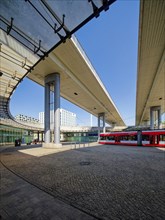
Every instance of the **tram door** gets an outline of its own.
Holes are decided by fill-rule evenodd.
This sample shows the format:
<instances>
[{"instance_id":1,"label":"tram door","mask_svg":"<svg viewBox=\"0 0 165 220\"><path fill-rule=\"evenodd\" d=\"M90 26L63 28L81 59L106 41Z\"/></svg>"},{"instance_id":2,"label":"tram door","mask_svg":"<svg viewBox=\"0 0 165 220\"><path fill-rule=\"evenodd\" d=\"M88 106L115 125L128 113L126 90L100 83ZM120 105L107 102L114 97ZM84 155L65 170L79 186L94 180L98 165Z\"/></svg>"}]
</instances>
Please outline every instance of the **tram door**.
<instances>
[{"instance_id":1,"label":"tram door","mask_svg":"<svg viewBox=\"0 0 165 220\"><path fill-rule=\"evenodd\" d=\"M160 138L159 134L158 136L157 134L155 137L155 144L159 144Z\"/></svg>"},{"instance_id":2,"label":"tram door","mask_svg":"<svg viewBox=\"0 0 165 220\"><path fill-rule=\"evenodd\" d=\"M159 135L151 135L150 138L150 144L159 144L160 139Z\"/></svg>"},{"instance_id":3,"label":"tram door","mask_svg":"<svg viewBox=\"0 0 165 220\"><path fill-rule=\"evenodd\" d=\"M155 136L151 135L150 138L150 144L155 144Z\"/></svg>"}]
</instances>

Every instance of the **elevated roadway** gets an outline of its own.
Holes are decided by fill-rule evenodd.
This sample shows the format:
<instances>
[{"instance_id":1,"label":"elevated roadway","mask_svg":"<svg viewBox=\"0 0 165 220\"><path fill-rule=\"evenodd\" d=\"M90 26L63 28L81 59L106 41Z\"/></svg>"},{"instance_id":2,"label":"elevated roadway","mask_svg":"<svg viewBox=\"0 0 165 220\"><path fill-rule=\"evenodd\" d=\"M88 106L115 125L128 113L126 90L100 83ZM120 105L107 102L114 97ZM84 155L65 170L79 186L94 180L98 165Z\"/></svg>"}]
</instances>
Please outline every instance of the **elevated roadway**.
<instances>
[{"instance_id":1,"label":"elevated roadway","mask_svg":"<svg viewBox=\"0 0 165 220\"><path fill-rule=\"evenodd\" d=\"M76 38L72 37L71 39L67 39L65 43L60 45L49 54L44 60L40 61L28 75L28 79L29 78L39 84L44 86L44 79L48 74L56 72L60 73L61 81L61 86L60 90L61 96L92 114L96 116L101 113L105 113L105 119L107 123L121 126L125 125L115 105L110 96L90 62L89 60L80 46Z\"/></svg>"},{"instance_id":2,"label":"elevated roadway","mask_svg":"<svg viewBox=\"0 0 165 220\"><path fill-rule=\"evenodd\" d=\"M28 73L27 77L32 80L41 85L44 86L44 79L47 74L55 72L59 72L61 77L61 88L60 90L61 96L92 114L96 116L100 113L105 113L105 119L107 123L120 126L124 126L125 125L115 105L110 96L90 62L85 53L78 43L77 39L73 36L71 39L67 39L65 43L60 45L55 49L46 57L34 66L33 70ZM10 113L9 104L13 93L26 74L28 66L33 66L37 60L37 57L21 46L15 40L8 36L1 30L1 74L0 81L1 85L0 92L1 94L0 99L1 105L0 109L1 117L1 121L8 122L12 119L11 123L14 123L14 119ZM26 56L26 64L24 67L25 61L24 56Z\"/></svg>"},{"instance_id":3,"label":"elevated roadway","mask_svg":"<svg viewBox=\"0 0 165 220\"><path fill-rule=\"evenodd\" d=\"M151 108L156 109L160 108L161 114L165 112L165 0L140 0L140 13L139 30L139 34L138 61L138 69L137 82L136 105L136 125L144 125L148 123L151 118L150 113Z\"/></svg>"}]
</instances>

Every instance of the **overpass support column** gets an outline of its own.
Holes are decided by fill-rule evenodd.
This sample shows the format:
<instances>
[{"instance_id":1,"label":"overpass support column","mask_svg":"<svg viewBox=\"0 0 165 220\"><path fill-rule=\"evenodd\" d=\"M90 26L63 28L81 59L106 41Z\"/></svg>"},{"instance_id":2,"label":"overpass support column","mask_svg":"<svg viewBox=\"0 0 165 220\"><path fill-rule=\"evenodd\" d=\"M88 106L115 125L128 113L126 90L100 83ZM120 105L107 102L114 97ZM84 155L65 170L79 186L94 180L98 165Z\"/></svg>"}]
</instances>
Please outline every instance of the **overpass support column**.
<instances>
[{"instance_id":1,"label":"overpass support column","mask_svg":"<svg viewBox=\"0 0 165 220\"><path fill-rule=\"evenodd\" d=\"M37 139L39 143L40 138L40 134L38 130L37 135Z\"/></svg>"},{"instance_id":2,"label":"overpass support column","mask_svg":"<svg viewBox=\"0 0 165 220\"><path fill-rule=\"evenodd\" d=\"M104 134L106 132L105 121L105 113L99 113L98 116L98 141L99 139L99 138L101 130L103 131ZM102 125L102 129L101 128L101 124L100 126L101 122L100 124L101 119L103 124Z\"/></svg>"},{"instance_id":3,"label":"overpass support column","mask_svg":"<svg viewBox=\"0 0 165 220\"><path fill-rule=\"evenodd\" d=\"M45 83L45 107L44 122L44 139L45 143L50 143L50 85L47 83Z\"/></svg>"},{"instance_id":4,"label":"overpass support column","mask_svg":"<svg viewBox=\"0 0 165 220\"><path fill-rule=\"evenodd\" d=\"M58 73L52 73L54 74L50 74L45 77L45 126L44 130L45 138L45 143L43 143L43 147L53 148L55 147L59 147L63 146L60 143L60 74ZM50 86L54 85L54 126L53 124L54 131L54 143L51 143L50 140Z\"/></svg>"},{"instance_id":5,"label":"overpass support column","mask_svg":"<svg viewBox=\"0 0 165 220\"><path fill-rule=\"evenodd\" d=\"M105 114L104 112L102 116L103 120L103 133L107 132L106 131L105 120Z\"/></svg>"},{"instance_id":6,"label":"overpass support column","mask_svg":"<svg viewBox=\"0 0 165 220\"><path fill-rule=\"evenodd\" d=\"M142 146L142 133L140 129L138 132L137 130L137 144L138 146Z\"/></svg>"},{"instance_id":7,"label":"overpass support column","mask_svg":"<svg viewBox=\"0 0 165 220\"><path fill-rule=\"evenodd\" d=\"M44 140L43 136L43 132L41 132L41 142L45 141Z\"/></svg>"},{"instance_id":8,"label":"overpass support column","mask_svg":"<svg viewBox=\"0 0 165 220\"><path fill-rule=\"evenodd\" d=\"M157 128L160 129L161 123L161 106L154 106L150 107L150 129L154 129L154 120L157 121ZM154 112L157 112L157 118L154 118Z\"/></svg>"},{"instance_id":9,"label":"overpass support column","mask_svg":"<svg viewBox=\"0 0 165 220\"><path fill-rule=\"evenodd\" d=\"M54 88L54 143L56 144L60 144L60 76L57 72L55 75Z\"/></svg>"},{"instance_id":10,"label":"overpass support column","mask_svg":"<svg viewBox=\"0 0 165 220\"><path fill-rule=\"evenodd\" d=\"M100 131L100 115L98 115L98 139L99 141Z\"/></svg>"},{"instance_id":11,"label":"overpass support column","mask_svg":"<svg viewBox=\"0 0 165 220\"><path fill-rule=\"evenodd\" d=\"M161 127L161 106L158 110L158 129L162 128Z\"/></svg>"}]
</instances>

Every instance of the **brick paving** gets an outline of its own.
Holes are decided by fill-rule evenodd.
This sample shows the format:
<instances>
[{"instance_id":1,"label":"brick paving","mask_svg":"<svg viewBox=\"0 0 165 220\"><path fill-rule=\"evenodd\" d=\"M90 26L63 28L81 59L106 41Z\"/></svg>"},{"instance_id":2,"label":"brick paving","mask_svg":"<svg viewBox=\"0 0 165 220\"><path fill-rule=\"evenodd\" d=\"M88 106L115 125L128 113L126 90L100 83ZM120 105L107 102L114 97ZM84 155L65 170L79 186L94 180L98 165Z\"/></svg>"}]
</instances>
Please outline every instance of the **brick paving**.
<instances>
[{"instance_id":1,"label":"brick paving","mask_svg":"<svg viewBox=\"0 0 165 220\"><path fill-rule=\"evenodd\" d=\"M11 186L10 182L6 184L9 180L2 172L2 204L2 216L8 215L14 203L15 210L14 213L19 214L24 220L23 215L28 216L34 214L34 220L37 213L41 216L40 204L44 201L44 197L41 199L38 195L43 194L50 197L47 201L55 199L58 207L57 211L52 210L52 202L45 202L47 213L43 214L43 219L59 219L103 219L107 220L116 219L154 219L159 220L164 219L165 211L165 151L162 149L154 148L94 145L95 146L76 149L67 148L51 150L38 147L36 148L32 147L24 149L24 147L14 148L7 149L1 153L1 160L4 165L13 172L25 180L15 176L20 182L21 188ZM21 212L19 207L19 195L18 202L12 202L8 205L9 199L14 200L16 195L24 191L30 196L33 202L42 200L37 207L27 204L26 199L21 208L25 207L26 212ZM34 190L38 190L37 197ZM63 208L65 205L71 208ZM35 186L30 185L26 181L27 181ZM30 187L34 188L31 191ZM62 215L63 212L65 217ZM51 218L48 217L50 214Z\"/></svg>"}]
</instances>

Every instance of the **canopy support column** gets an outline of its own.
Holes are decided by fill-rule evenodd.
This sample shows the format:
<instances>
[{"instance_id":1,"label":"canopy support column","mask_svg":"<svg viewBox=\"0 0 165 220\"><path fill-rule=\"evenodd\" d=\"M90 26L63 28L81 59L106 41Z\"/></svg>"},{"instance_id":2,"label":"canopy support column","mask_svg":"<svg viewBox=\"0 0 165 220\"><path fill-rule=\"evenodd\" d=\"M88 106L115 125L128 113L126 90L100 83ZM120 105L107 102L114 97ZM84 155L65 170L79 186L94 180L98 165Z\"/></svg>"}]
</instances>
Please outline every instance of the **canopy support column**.
<instances>
[{"instance_id":1,"label":"canopy support column","mask_svg":"<svg viewBox=\"0 0 165 220\"><path fill-rule=\"evenodd\" d=\"M104 134L106 132L105 121L105 113L99 113L98 116L98 141L99 139L101 130L102 131L103 131ZM102 130L100 124L102 123L100 123L101 119L103 124L102 125Z\"/></svg>"},{"instance_id":2,"label":"canopy support column","mask_svg":"<svg viewBox=\"0 0 165 220\"><path fill-rule=\"evenodd\" d=\"M47 83L45 83L45 107L44 122L44 139L45 143L50 143L50 85Z\"/></svg>"},{"instance_id":3,"label":"canopy support column","mask_svg":"<svg viewBox=\"0 0 165 220\"><path fill-rule=\"evenodd\" d=\"M55 147L59 147L63 146L60 143L60 74L58 73L52 73L54 74L50 74L45 77L45 126L44 130L45 136L45 143L43 143L43 147L53 148ZM53 124L54 132L54 143L50 142L51 137L50 136L51 132L50 131L50 86L54 86L54 120Z\"/></svg>"},{"instance_id":4,"label":"canopy support column","mask_svg":"<svg viewBox=\"0 0 165 220\"><path fill-rule=\"evenodd\" d=\"M56 144L60 144L60 76L57 72L55 75L54 88L54 143Z\"/></svg>"},{"instance_id":5,"label":"canopy support column","mask_svg":"<svg viewBox=\"0 0 165 220\"><path fill-rule=\"evenodd\" d=\"M157 121L157 129L160 129L161 125L161 106L154 106L150 107L150 129L154 129L155 125L154 127L154 121ZM156 114L156 118L154 118L154 112L158 113Z\"/></svg>"}]
</instances>

